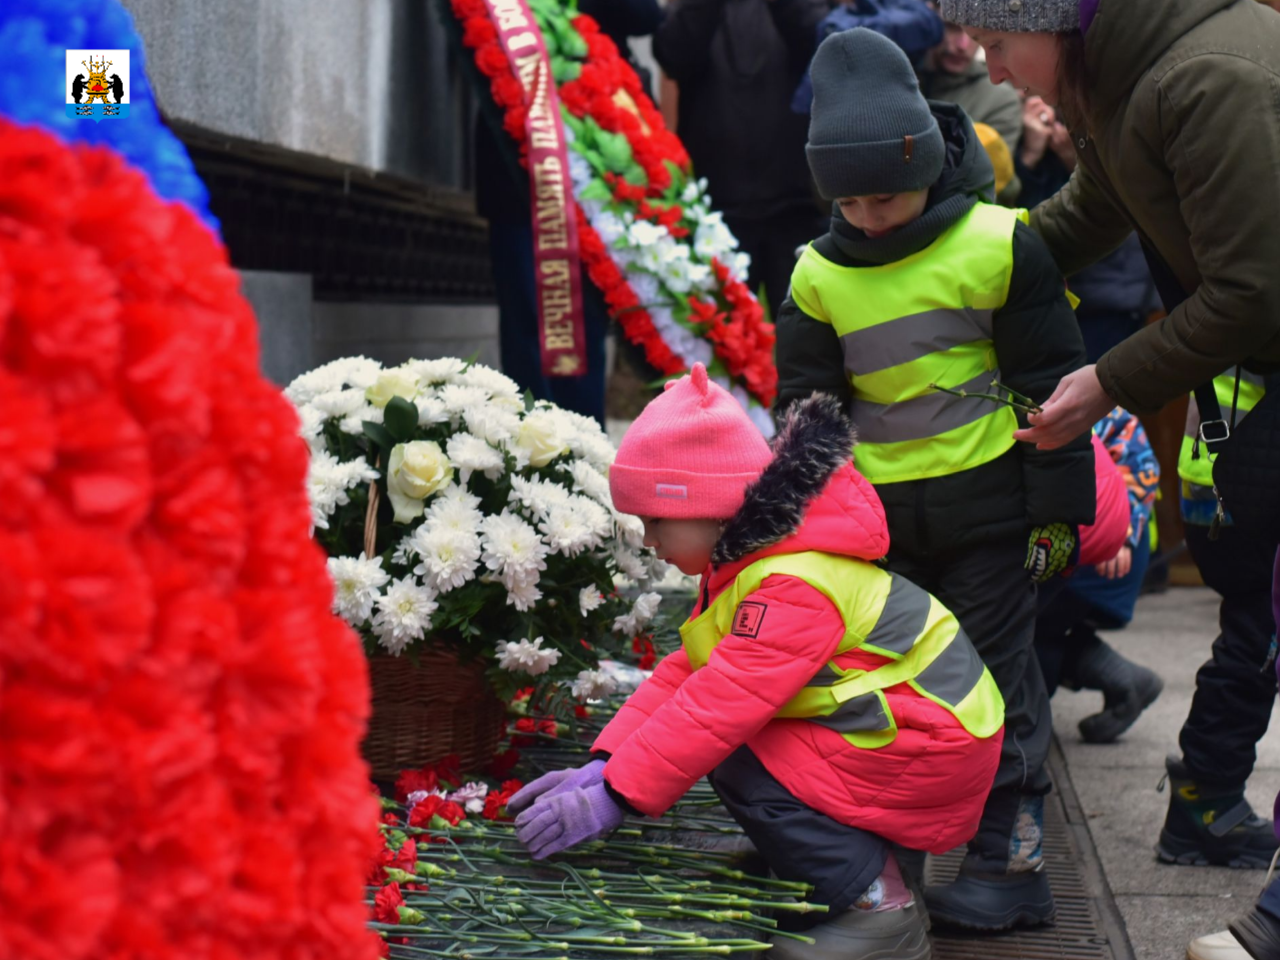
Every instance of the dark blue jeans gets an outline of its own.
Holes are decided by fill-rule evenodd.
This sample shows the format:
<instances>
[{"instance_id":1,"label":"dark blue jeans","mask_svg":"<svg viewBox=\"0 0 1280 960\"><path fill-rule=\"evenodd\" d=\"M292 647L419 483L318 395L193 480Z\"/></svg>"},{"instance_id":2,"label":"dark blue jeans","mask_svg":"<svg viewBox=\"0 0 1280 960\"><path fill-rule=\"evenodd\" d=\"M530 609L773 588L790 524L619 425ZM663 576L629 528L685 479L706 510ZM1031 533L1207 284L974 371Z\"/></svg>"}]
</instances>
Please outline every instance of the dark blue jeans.
<instances>
[{"instance_id":1,"label":"dark blue jeans","mask_svg":"<svg viewBox=\"0 0 1280 960\"><path fill-rule=\"evenodd\" d=\"M587 374L577 377L547 377L542 372L538 335L532 228L529 221L494 221L489 226L491 263L500 315L500 353L503 371L537 399L549 400L562 407L595 419L603 426L605 414L605 337L609 322L607 308L600 294L583 272L582 280L585 322Z\"/></svg>"}]
</instances>

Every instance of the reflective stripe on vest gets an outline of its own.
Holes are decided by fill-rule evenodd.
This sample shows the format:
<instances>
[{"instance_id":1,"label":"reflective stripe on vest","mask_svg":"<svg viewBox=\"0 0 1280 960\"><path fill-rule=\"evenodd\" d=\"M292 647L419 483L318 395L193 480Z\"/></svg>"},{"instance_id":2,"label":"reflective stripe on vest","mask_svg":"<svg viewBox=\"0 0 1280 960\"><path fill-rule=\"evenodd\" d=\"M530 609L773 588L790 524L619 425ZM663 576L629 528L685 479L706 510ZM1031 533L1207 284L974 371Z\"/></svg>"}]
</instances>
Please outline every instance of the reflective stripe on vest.
<instances>
[{"instance_id":1,"label":"reflective stripe on vest","mask_svg":"<svg viewBox=\"0 0 1280 960\"><path fill-rule=\"evenodd\" d=\"M910 581L854 558L808 551L766 558L748 566L701 614L681 627L681 637L692 667L705 666L716 646L730 633L737 606L771 575L799 577L829 598L844 619L845 633L836 649L836 657L858 647L890 661L872 670L843 669L832 659L777 713L777 717L809 719L840 732L848 742L858 747L876 748L894 741L898 726L882 691L902 683L953 713L970 733L978 737L992 736L1003 724L1003 702L993 680L954 617L939 601Z\"/></svg>"},{"instance_id":2,"label":"reflective stripe on vest","mask_svg":"<svg viewBox=\"0 0 1280 960\"><path fill-rule=\"evenodd\" d=\"M832 324L840 339L853 396L851 413L860 437L854 458L861 472L875 484L954 474L992 460L1012 448L1016 417L1009 407L972 397L959 397L933 389L930 384L970 393L991 393L991 382L999 377L993 343L993 313L1005 304L1013 266L1012 237L1016 224L1026 213L980 203L924 250L891 264L863 267L841 266L823 258L812 245L806 249L793 273L791 295L797 306L813 319Z\"/></svg>"},{"instance_id":3,"label":"reflective stripe on vest","mask_svg":"<svg viewBox=\"0 0 1280 960\"><path fill-rule=\"evenodd\" d=\"M1195 443L1193 425L1191 431L1184 436L1178 462L1178 474L1182 481L1201 487L1211 488L1213 483L1212 476L1212 459L1202 444L1197 458L1192 456ZM1235 418L1237 426L1265 395L1265 377L1241 369L1240 384ZM1236 380L1235 367L1213 379L1214 387L1222 412L1222 416L1230 422Z\"/></svg>"}]
</instances>

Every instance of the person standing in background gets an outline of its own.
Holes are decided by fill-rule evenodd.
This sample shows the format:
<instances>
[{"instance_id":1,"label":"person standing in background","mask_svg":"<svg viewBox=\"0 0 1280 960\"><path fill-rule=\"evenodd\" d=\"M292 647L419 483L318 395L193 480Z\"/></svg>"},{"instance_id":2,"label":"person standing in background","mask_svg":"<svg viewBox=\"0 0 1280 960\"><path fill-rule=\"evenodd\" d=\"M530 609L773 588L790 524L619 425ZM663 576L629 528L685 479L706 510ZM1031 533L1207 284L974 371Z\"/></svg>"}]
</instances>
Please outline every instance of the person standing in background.
<instances>
[{"instance_id":1,"label":"person standing in background","mask_svg":"<svg viewBox=\"0 0 1280 960\"><path fill-rule=\"evenodd\" d=\"M804 75L817 43L817 27L832 8L828 0L672 0L652 42L655 59L679 87L677 132L691 157L696 175L708 179L710 196L751 260L748 281L753 293L762 289L771 318L776 316L789 285L797 248L824 232L828 214L816 205L804 151L809 120L790 109L792 95Z\"/></svg>"},{"instance_id":2,"label":"person standing in background","mask_svg":"<svg viewBox=\"0 0 1280 960\"><path fill-rule=\"evenodd\" d=\"M985 124L998 133L1012 155L1017 151L1023 132L1022 107L1017 93L1009 83L993 84L983 63L975 59L979 47L957 24L946 22L942 42L927 54L917 71L923 95L928 99L958 104L976 125ZM1016 176L1007 188L997 196L998 201L1007 205L1018 199Z\"/></svg>"},{"instance_id":3,"label":"person standing in background","mask_svg":"<svg viewBox=\"0 0 1280 960\"><path fill-rule=\"evenodd\" d=\"M584 274L582 288L588 372L578 377L547 377L542 371L537 335L538 317L534 278L533 236L527 171L517 163L515 150L491 104L485 104L477 121L475 139L476 212L489 221L490 258L500 317L500 356L503 371L536 398L549 400L565 408L605 423L605 340L611 318L602 296ZM662 21L663 11L656 0L579 0L579 11L595 18L651 92L651 77L631 56L627 38L651 35Z\"/></svg>"}]
</instances>

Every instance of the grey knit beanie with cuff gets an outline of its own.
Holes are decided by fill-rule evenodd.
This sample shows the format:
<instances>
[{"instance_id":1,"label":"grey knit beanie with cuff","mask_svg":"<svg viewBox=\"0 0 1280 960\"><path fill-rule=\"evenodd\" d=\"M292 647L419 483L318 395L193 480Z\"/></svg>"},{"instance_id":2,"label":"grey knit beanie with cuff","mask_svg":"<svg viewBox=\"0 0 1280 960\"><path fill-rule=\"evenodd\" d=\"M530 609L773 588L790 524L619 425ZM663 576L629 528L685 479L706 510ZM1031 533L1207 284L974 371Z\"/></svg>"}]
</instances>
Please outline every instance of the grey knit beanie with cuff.
<instances>
[{"instance_id":1,"label":"grey knit beanie with cuff","mask_svg":"<svg viewBox=\"0 0 1280 960\"><path fill-rule=\"evenodd\" d=\"M1001 32L1030 32L1063 33L1080 29L1080 0L940 0L940 13L944 20L961 26Z\"/></svg>"},{"instance_id":2,"label":"grey knit beanie with cuff","mask_svg":"<svg viewBox=\"0 0 1280 960\"><path fill-rule=\"evenodd\" d=\"M814 90L806 156L818 190L825 199L909 192L928 188L938 180L944 164L945 147L940 128L919 88L917 78L905 53L890 40L867 28L857 28L829 35L817 49L810 70Z\"/></svg>"}]
</instances>

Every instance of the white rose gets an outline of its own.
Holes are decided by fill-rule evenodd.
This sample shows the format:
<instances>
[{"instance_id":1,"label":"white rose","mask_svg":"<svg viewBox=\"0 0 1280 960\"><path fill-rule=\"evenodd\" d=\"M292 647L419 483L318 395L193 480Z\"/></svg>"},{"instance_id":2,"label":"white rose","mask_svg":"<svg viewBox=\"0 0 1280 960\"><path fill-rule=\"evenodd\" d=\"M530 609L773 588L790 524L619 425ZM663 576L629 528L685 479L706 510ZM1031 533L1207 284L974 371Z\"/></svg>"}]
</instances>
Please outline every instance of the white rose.
<instances>
[{"instance_id":1,"label":"white rose","mask_svg":"<svg viewBox=\"0 0 1280 960\"><path fill-rule=\"evenodd\" d=\"M557 419L551 414L545 411L535 410L527 415L520 423L513 439L516 449L529 464L536 468L542 468L569 450L566 439L560 431Z\"/></svg>"},{"instance_id":2,"label":"white rose","mask_svg":"<svg viewBox=\"0 0 1280 960\"><path fill-rule=\"evenodd\" d=\"M413 401L419 390L419 382L416 376L401 367L381 373L373 385L366 389L365 398L376 407L383 408L394 396L399 396L409 401Z\"/></svg>"},{"instance_id":3,"label":"white rose","mask_svg":"<svg viewBox=\"0 0 1280 960\"><path fill-rule=\"evenodd\" d=\"M419 440L397 445L391 451L387 471L387 484L388 494L394 508L396 522L406 523L422 515L424 511L423 500L449 485L453 477L453 468L445 453L436 442Z\"/></svg>"}]
</instances>

